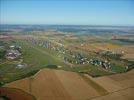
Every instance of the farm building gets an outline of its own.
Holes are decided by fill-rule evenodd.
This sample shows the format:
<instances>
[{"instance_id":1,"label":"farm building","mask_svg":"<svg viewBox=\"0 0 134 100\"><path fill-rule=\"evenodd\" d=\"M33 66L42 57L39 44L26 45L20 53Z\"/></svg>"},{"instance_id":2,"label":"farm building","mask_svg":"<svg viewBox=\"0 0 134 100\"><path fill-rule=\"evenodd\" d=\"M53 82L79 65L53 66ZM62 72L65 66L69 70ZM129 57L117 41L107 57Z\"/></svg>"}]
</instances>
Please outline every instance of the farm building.
<instances>
[{"instance_id":1,"label":"farm building","mask_svg":"<svg viewBox=\"0 0 134 100\"><path fill-rule=\"evenodd\" d=\"M21 54L18 50L7 50L6 57L8 59L14 59L18 58Z\"/></svg>"}]
</instances>

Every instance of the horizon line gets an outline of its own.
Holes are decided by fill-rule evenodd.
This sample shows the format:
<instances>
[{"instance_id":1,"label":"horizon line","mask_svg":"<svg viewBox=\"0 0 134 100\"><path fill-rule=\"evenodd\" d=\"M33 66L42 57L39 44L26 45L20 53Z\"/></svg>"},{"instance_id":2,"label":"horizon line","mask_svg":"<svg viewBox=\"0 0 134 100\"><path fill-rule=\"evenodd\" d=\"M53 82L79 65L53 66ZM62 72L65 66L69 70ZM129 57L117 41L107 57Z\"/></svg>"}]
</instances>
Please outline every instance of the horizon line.
<instances>
[{"instance_id":1,"label":"horizon line","mask_svg":"<svg viewBox=\"0 0 134 100\"><path fill-rule=\"evenodd\" d=\"M134 27L134 25L116 25L118 24L113 25L107 24L108 25L104 24L19 24L21 23L15 24L10 24L12 23L8 24L1 24L0 22L0 25L49 25L47 26L51 25L50 26L56 25L59 26L63 25L64 26L115 26L120 27L118 26L126 27L124 26L128 27L126 26L130 27Z\"/></svg>"}]
</instances>

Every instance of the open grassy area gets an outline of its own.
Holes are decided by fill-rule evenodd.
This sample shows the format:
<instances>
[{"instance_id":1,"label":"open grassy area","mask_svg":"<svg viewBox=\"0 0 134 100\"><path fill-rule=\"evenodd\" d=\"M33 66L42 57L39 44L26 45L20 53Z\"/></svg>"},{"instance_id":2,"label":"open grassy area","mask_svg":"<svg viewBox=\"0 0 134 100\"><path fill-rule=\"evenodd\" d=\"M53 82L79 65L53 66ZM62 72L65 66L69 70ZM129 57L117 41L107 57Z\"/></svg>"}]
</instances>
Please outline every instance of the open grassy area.
<instances>
[{"instance_id":1,"label":"open grassy area","mask_svg":"<svg viewBox=\"0 0 134 100\"><path fill-rule=\"evenodd\" d=\"M85 73L90 75L94 77L103 76L104 75L108 75L113 74L102 69L98 69L98 67L94 66L90 64L91 65L79 66L72 68L72 72L73 71L81 73Z\"/></svg>"},{"instance_id":2,"label":"open grassy area","mask_svg":"<svg viewBox=\"0 0 134 100\"><path fill-rule=\"evenodd\" d=\"M22 58L19 59L23 59L23 64L24 62L27 66L24 68L20 69L16 68L17 66L20 62L16 60L17 61L5 61L5 63L1 63L0 66L0 77L1 75L0 81L8 82L16 80L24 77L29 76L35 72L36 72L40 69L46 67L50 67L47 65L58 65L56 66L61 65L59 66L66 65L61 61L56 58L58 57L55 57L44 50L41 49L26 42L22 41L16 41L16 43L14 44L20 45L22 48Z\"/></svg>"}]
</instances>

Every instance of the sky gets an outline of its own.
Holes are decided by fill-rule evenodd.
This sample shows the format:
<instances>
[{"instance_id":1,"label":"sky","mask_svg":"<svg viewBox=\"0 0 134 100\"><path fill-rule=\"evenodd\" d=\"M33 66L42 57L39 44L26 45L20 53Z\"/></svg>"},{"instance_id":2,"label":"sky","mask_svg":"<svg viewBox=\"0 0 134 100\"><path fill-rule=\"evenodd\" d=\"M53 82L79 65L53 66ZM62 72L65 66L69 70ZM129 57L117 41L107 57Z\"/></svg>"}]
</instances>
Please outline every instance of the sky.
<instances>
[{"instance_id":1,"label":"sky","mask_svg":"<svg viewBox=\"0 0 134 100\"><path fill-rule=\"evenodd\" d=\"M0 0L0 24L50 24L75 25L125 25L134 26L134 0Z\"/></svg>"}]
</instances>

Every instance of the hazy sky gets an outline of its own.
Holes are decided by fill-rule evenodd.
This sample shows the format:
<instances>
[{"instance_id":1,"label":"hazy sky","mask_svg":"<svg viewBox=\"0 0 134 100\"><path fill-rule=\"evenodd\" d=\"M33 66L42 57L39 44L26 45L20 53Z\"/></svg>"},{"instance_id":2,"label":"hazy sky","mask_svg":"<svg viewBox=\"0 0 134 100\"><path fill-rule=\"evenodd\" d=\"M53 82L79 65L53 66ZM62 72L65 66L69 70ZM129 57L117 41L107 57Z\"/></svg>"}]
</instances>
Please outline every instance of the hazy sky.
<instances>
[{"instance_id":1,"label":"hazy sky","mask_svg":"<svg viewBox=\"0 0 134 100\"><path fill-rule=\"evenodd\" d=\"M0 23L3 24L73 24L78 25L76 24L93 25L134 25L134 0L0 0Z\"/></svg>"}]
</instances>

